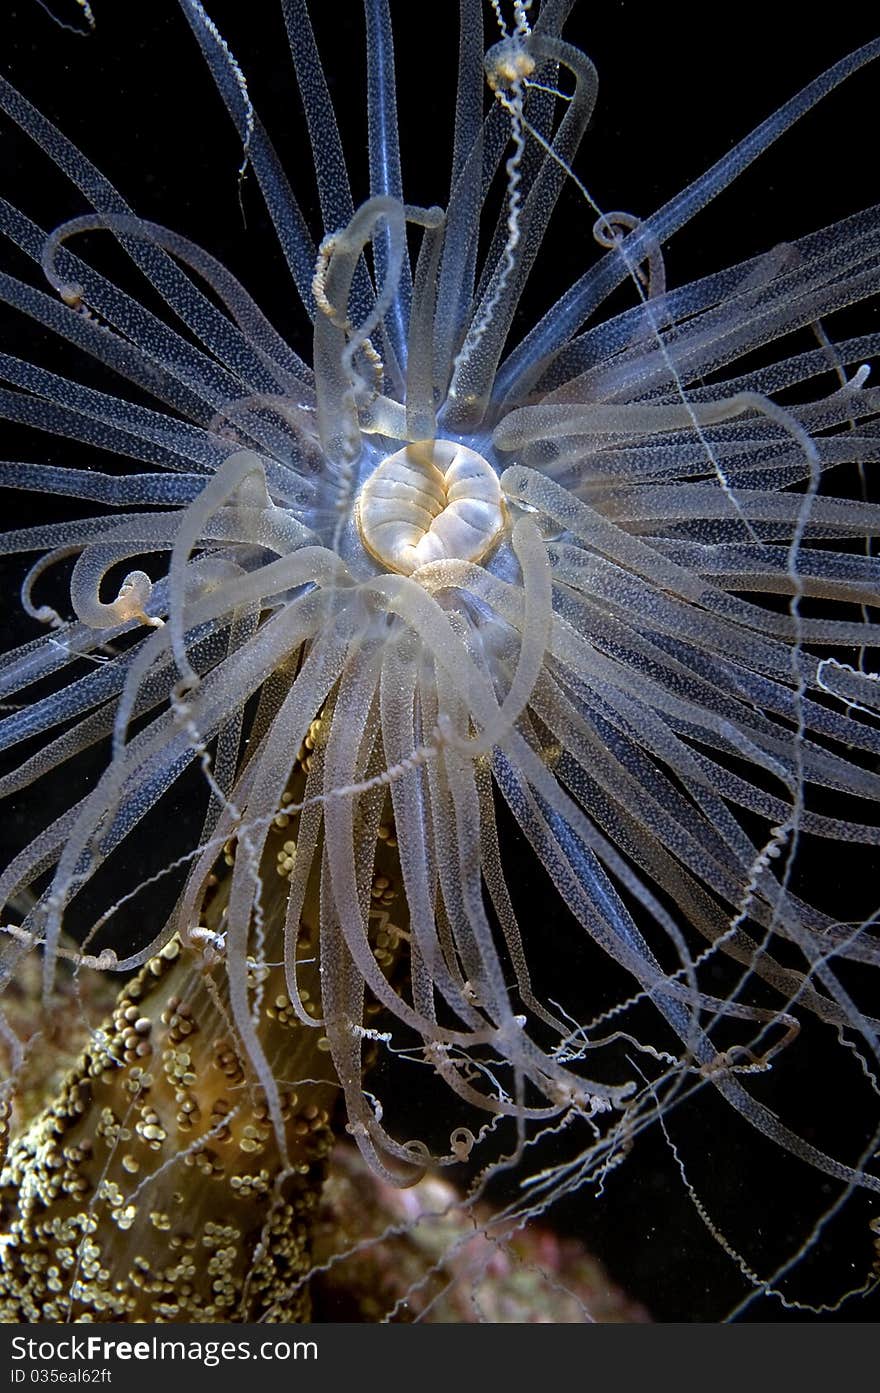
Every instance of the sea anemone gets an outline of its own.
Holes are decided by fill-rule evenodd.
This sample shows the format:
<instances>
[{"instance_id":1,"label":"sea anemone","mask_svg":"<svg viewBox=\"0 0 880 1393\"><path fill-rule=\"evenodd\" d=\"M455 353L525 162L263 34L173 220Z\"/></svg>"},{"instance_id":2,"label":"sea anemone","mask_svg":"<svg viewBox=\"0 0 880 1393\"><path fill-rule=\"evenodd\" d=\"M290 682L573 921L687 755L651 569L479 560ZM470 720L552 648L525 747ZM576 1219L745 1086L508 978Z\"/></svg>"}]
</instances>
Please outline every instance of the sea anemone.
<instances>
[{"instance_id":1,"label":"sea anemone","mask_svg":"<svg viewBox=\"0 0 880 1393\"><path fill-rule=\"evenodd\" d=\"M245 69L200 0L179 3L238 134L241 195L258 185L290 278L314 329L311 355L298 353L232 272L193 239L139 216L78 148L4 80L0 106L73 183L87 206L49 233L0 203L0 231L46 280L2 277L2 300L104 366L92 380L3 353L3 417L85 445L82 466L5 462L6 486L101 506L4 534L4 553L39 553L20 589L25 612L47 630L2 658L3 750L26 749L0 780L0 794L62 803L0 875L6 982L38 948L49 1001L62 963L128 976L112 1043L90 1041L90 1075L111 1087L160 1019L142 984L180 960L215 1021L209 1033L257 1119L247 1151L274 1149L250 1260L259 1268L301 1158L294 1154L291 1084L315 1071L281 1041L281 1028L328 1064L316 1085L325 1124L341 1087L346 1129L383 1183L411 1185L431 1166L479 1165L478 1194L491 1176L525 1164L529 1185L505 1210L512 1225L605 1176L686 1097L714 1093L763 1136L850 1191L880 1192L871 1158L880 1137L876 1108L846 1159L786 1123L760 1087L813 1019L873 1084L880 1048L866 984L879 953L867 909L852 922L800 891L800 858L817 845L877 846L878 683L870 664L879 569L869 547L880 513L856 491L829 493L825 478L875 462L878 396L868 374L879 336L852 330L844 315L878 291L878 218L872 209L672 288L663 265L666 242L827 95L880 53L877 41L838 61L650 217L603 209L573 163L597 102L596 68L563 34L570 2L490 7L501 29L484 50L482 0L463 0L451 171L429 205L410 203L401 169L391 18L387 0L365 0L369 195L357 201L304 0L281 3L317 178L319 233L258 118ZM607 1001L559 973L549 988L535 923L522 927L508 847L538 867L554 954L588 936L629 984ZM516 321L564 190L600 250L551 308ZM227 1111L172 1100L184 1142L142 1082L138 1144L161 1154L156 1172L238 1135ZM102 1183L88 1214L135 1211L148 1161L125 1148L116 1116ZM189 999L177 984L159 1003L179 1047ZM400 1118L397 1097L424 1075L431 1108ZM290 1269L266 1282L264 1313L302 1280ZM100 1259L84 1308L125 1318L133 1307L96 1299ZM112 242L145 277L143 292L107 249ZM207 1060L174 1078L198 1095ZM556 1136L569 1148L550 1162L541 1147Z\"/></svg>"}]
</instances>

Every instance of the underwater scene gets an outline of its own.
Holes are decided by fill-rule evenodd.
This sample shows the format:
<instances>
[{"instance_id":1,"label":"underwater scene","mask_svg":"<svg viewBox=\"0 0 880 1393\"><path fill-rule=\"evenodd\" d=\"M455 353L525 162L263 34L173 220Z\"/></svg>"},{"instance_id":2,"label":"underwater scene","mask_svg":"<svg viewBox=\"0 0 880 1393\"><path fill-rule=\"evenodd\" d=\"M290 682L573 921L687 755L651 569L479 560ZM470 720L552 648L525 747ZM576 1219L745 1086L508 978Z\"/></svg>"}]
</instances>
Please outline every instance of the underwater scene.
<instances>
[{"instance_id":1,"label":"underwater scene","mask_svg":"<svg viewBox=\"0 0 880 1393\"><path fill-rule=\"evenodd\" d=\"M231 0L19 0L0 15L0 585L0 1318L5 1322L671 1322L876 1320L880 1311L880 941L877 930L880 769L878 180L868 141L880 37L858 9L797 29L771 6L762 28L707 29L704 7L514 0L286 0L244 7Z\"/></svg>"}]
</instances>

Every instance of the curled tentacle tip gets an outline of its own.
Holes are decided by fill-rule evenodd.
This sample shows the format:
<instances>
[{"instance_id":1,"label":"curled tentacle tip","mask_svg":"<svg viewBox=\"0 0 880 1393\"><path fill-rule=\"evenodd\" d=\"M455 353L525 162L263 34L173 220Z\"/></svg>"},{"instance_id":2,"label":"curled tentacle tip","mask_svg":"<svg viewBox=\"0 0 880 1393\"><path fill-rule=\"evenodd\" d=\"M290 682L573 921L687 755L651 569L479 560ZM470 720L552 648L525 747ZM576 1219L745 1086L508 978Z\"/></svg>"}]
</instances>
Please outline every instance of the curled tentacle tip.
<instances>
[{"instance_id":1,"label":"curled tentacle tip","mask_svg":"<svg viewBox=\"0 0 880 1393\"><path fill-rule=\"evenodd\" d=\"M527 50L520 36L514 36L501 41L490 48L485 57L484 64L487 80L492 90L497 92L500 88L509 87L532 76L536 66L535 60Z\"/></svg>"},{"instance_id":2,"label":"curled tentacle tip","mask_svg":"<svg viewBox=\"0 0 880 1393\"><path fill-rule=\"evenodd\" d=\"M57 292L64 303L72 309L78 310L83 306L84 300L84 294L83 287L74 283L57 285Z\"/></svg>"}]
</instances>

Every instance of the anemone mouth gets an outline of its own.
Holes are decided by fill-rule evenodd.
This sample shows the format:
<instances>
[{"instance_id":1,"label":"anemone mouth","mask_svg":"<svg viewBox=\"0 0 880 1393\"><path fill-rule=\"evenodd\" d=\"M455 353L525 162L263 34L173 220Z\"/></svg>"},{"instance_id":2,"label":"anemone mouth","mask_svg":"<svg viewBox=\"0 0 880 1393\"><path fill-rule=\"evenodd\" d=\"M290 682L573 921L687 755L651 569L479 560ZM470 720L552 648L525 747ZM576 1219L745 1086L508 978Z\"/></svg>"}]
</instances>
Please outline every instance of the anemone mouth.
<instances>
[{"instance_id":1,"label":"anemone mouth","mask_svg":"<svg viewBox=\"0 0 880 1393\"><path fill-rule=\"evenodd\" d=\"M506 525L506 514L499 479L489 462L479 453L453 440L437 439L412 442L384 459L364 484L356 508L357 527L365 549L387 570L406 575L431 562L443 560L482 561L497 543Z\"/></svg>"}]
</instances>

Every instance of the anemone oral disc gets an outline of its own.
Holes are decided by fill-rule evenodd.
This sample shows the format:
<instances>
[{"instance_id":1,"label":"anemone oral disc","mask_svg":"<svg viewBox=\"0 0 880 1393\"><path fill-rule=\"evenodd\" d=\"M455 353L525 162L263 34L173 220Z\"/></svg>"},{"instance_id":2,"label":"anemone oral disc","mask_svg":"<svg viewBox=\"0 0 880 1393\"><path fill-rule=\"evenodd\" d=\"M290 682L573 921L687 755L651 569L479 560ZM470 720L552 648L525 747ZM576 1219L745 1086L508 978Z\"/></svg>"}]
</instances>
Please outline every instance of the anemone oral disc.
<instances>
[{"instance_id":1,"label":"anemone oral disc","mask_svg":"<svg viewBox=\"0 0 880 1393\"><path fill-rule=\"evenodd\" d=\"M364 485L357 506L357 523L364 546L388 570L407 575L431 561L454 559L475 562L481 560L498 540L506 518L498 477L484 456L452 440L428 440L411 443L383 460Z\"/></svg>"}]
</instances>

